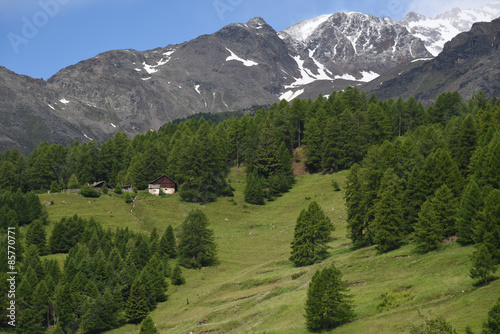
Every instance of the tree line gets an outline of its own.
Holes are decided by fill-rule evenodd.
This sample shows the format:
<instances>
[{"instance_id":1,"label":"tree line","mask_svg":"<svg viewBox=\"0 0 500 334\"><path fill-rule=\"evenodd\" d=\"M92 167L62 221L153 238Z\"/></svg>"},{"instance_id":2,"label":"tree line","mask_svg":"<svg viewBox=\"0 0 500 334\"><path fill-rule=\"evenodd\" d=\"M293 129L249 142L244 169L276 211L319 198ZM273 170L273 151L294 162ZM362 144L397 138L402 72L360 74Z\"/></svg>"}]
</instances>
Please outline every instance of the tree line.
<instances>
[{"instance_id":1,"label":"tree line","mask_svg":"<svg viewBox=\"0 0 500 334\"><path fill-rule=\"evenodd\" d=\"M458 93L447 93L438 97L435 104L426 108L413 98L381 101L373 95L369 97L355 88L350 87L340 92L334 92L327 98L320 95L315 101L295 99L291 104L285 101L260 109L252 115L246 114L242 117L233 117L217 123L202 118L167 124L158 131L153 131L130 138L120 131L104 143L93 141L81 143L77 141L67 147L43 142L25 158L15 149L0 154L0 189L14 191L57 191L103 180L112 186L128 184L139 190L147 188L148 183L160 175L166 174L178 184L181 196L187 201L204 202L214 201L218 196L231 196L232 190L226 179L230 167L244 165L257 174L256 183L260 183L263 189L271 189L271 193L263 193L271 199L288 190L293 182L286 154L292 156L295 148L304 147L307 158L307 167L310 172L334 172L350 168L353 164L361 162L371 146L381 144L386 140L390 141L425 124L446 123L456 116L477 111L488 104L488 99L481 92L467 103L463 103ZM249 197L251 202L262 202L258 193Z\"/></svg>"}]
</instances>

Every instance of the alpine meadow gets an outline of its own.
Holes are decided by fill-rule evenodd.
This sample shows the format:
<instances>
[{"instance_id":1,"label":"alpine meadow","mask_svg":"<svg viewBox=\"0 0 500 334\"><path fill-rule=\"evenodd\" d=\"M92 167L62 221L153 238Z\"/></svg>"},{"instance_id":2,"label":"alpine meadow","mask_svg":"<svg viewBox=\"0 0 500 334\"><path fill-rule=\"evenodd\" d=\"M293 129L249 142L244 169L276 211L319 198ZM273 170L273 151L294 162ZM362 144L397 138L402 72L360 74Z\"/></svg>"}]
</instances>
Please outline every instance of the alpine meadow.
<instances>
[{"instance_id":1,"label":"alpine meadow","mask_svg":"<svg viewBox=\"0 0 500 334\"><path fill-rule=\"evenodd\" d=\"M274 3L194 0L186 11L186 2L118 1L107 21L109 2L41 0L35 4L8 2L1 25L15 41L16 58L0 52L0 310L0 334L183 334L234 333L305 334L310 333L365 334L500 334L500 3L477 3L473 9L450 8L458 2L439 4L412 1L341 3L350 9L363 8L367 13L344 11L312 17L317 12L341 8L337 2L279 0ZM46 80L15 73L6 67L27 73L32 63L20 64L30 52L42 66L30 74L55 72ZM46 39L64 41L65 52L52 52L53 59L44 58L43 52L53 47ZM74 63L75 38L90 57ZM412 12L418 9L427 15L448 6L450 10L431 17ZM200 28L220 30L190 39ZM103 49L102 41L111 46L127 47L119 50ZM72 29L87 12L86 24ZM304 20L285 28L293 17Z\"/></svg>"},{"instance_id":2,"label":"alpine meadow","mask_svg":"<svg viewBox=\"0 0 500 334\"><path fill-rule=\"evenodd\" d=\"M496 268L500 260L500 104L480 93L467 102L456 93L443 94L428 108L413 100L381 100L352 88L313 100L295 100L290 105L284 101L237 118L228 113L226 119L215 123L200 117L165 125L161 130L130 138L120 133L104 143L76 143L67 147L42 142L26 159L16 149L2 153L1 177L2 255L7 257L9 231L15 231L16 259L16 331L23 333L53 332L128 333L151 326L160 332L271 332L284 333L323 330L346 333L391 333L425 331L425 327L438 322L451 330L480 332L499 319L491 309L499 296ZM176 181L177 193L154 195L148 192L148 182L163 173ZM3 264L2 293L8 293L7 266ZM100 179L107 185L98 190L85 185ZM10 333L9 318L2 319L2 328ZM126 190L125 184L131 184L133 192ZM2 299L4 310L10 301Z\"/></svg>"}]
</instances>

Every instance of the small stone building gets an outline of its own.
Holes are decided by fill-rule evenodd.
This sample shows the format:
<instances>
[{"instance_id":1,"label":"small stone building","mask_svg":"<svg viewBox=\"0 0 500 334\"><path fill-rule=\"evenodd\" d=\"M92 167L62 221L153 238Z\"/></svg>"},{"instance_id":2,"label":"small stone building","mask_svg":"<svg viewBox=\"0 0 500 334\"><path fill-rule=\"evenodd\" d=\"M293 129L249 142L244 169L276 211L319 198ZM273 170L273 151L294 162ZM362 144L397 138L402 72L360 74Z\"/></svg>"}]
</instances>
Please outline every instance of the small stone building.
<instances>
[{"instance_id":1,"label":"small stone building","mask_svg":"<svg viewBox=\"0 0 500 334\"><path fill-rule=\"evenodd\" d=\"M176 188L176 183L171 179L165 175L163 175L151 182L148 187L149 192L154 195L159 195L160 193L160 189L163 193L170 194L175 194Z\"/></svg>"}]
</instances>

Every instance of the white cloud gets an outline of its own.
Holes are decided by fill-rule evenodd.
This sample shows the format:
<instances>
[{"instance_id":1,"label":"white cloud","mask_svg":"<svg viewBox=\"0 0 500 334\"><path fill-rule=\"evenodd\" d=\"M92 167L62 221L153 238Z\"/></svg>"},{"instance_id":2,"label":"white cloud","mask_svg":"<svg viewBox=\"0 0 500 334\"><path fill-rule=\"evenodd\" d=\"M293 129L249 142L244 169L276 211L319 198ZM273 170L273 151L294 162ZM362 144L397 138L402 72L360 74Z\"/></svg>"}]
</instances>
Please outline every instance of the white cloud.
<instances>
[{"instance_id":1,"label":"white cloud","mask_svg":"<svg viewBox=\"0 0 500 334\"><path fill-rule=\"evenodd\" d=\"M426 0L412 0L409 6L409 11L413 11L417 13L425 15L429 17L434 17L439 14L449 11L457 7L463 9L472 9L479 8L490 3L495 2L491 0L452 0L448 1Z\"/></svg>"}]
</instances>

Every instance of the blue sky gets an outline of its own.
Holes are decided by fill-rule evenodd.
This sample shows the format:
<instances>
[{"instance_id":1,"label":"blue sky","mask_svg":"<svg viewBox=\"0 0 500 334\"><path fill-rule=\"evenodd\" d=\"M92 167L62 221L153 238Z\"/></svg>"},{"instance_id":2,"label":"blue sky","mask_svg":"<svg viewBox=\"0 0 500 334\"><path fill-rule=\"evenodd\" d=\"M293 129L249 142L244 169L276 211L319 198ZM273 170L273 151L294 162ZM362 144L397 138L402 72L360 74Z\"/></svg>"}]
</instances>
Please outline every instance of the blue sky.
<instances>
[{"instance_id":1,"label":"blue sky","mask_svg":"<svg viewBox=\"0 0 500 334\"><path fill-rule=\"evenodd\" d=\"M188 0L181 1L161 0L0 0L0 65L20 74L47 79L60 69L109 50L118 49L128 49L145 50L183 42L205 34L210 34L231 23L246 22L250 19L257 16L263 17L275 30L280 31L295 23L320 15L334 13L340 11L357 11L378 16L388 16L398 20L405 16L408 11L415 10L430 17L456 6L471 8L490 1L454 0L450 1L428 0L360 0L356 1L332 0Z\"/></svg>"}]
</instances>

